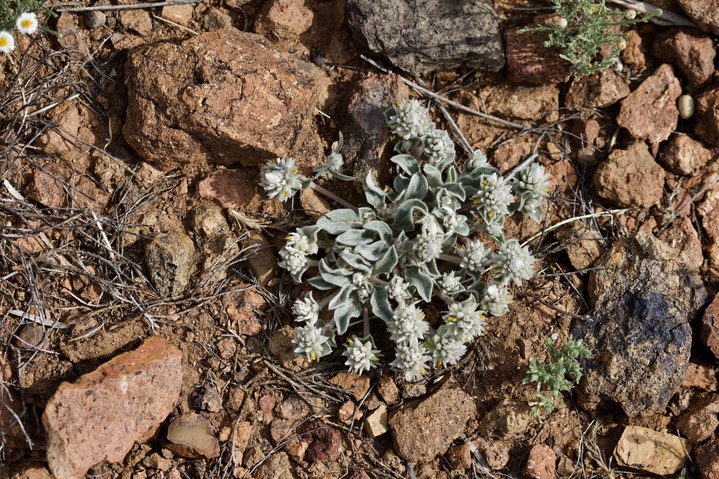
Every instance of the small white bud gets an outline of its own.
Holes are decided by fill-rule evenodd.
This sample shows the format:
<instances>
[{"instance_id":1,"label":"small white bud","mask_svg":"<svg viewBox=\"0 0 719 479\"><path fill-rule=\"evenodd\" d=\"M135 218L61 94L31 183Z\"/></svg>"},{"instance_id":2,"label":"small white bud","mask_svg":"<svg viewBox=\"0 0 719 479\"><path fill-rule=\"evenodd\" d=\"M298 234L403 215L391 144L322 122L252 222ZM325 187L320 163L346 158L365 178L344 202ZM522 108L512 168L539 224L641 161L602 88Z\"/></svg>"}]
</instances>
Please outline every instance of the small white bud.
<instances>
[{"instance_id":1,"label":"small white bud","mask_svg":"<svg viewBox=\"0 0 719 479\"><path fill-rule=\"evenodd\" d=\"M627 9L625 13L625 18L631 20L635 19L637 17L637 13L636 10L631 9Z\"/></svg>"},{"instance_id":2,"label":"small white bud","mask_svg":"<svg viewBox=\"0 0 719 479\"><path fill-rule=\"evenodd\" d=\"M560 17L557 23L558 26L563 29L567 28L568 24L568 22L566 18Z\"/></svg>"}]
</instances>

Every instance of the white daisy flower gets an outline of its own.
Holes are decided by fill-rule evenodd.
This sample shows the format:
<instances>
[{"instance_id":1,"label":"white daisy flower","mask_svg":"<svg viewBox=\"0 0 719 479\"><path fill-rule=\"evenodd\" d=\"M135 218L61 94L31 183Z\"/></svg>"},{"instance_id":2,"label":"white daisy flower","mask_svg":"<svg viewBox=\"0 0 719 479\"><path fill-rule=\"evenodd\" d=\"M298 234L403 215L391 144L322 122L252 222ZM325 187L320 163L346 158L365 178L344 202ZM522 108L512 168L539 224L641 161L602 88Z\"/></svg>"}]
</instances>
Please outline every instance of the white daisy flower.
<instances>
[{"instance_id":1,"label":"white daisy flower","mask_svg":"<svg viewBox=\"0 0 719 479\"><path fill-rule=\"evenodd\" d=\"M0 31L0 52L7 54L14 50L15 46L15 42L13 36L9 32L5 31Z\"/></svg>"},{"instance_id":2,"label":"white daisy flower","mask_svg":"<svg viewBox=\"0 0 719 479\"><path fill-rule=\"evenodd\" d=\"M22 33L27 35L31 35L37 31L38 27L38 22L36 14L31 12L22 13L17 19L16 24L17 29Z\"/></svg>"}]
</instances>

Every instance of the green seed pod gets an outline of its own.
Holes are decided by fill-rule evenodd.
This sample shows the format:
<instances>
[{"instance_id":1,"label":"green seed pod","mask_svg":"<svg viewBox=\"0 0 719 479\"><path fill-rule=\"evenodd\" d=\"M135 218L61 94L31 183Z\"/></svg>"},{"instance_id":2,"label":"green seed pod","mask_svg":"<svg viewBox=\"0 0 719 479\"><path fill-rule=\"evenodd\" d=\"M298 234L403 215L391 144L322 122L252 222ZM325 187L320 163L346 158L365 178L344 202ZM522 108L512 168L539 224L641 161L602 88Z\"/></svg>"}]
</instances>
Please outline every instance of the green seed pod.
<instances>
[{"instance_id":1,"label":"green seed pod","mask_svg":"<svg viewBox=\"0 0 719 479\"><path fill-rule=\"evenodd\" d=\"M690 118L694 115L695 105L692 95L684 94L679 97L677 101L677 109L678 107L680 117L685 120Z\"/></svg>"}]
</instances>

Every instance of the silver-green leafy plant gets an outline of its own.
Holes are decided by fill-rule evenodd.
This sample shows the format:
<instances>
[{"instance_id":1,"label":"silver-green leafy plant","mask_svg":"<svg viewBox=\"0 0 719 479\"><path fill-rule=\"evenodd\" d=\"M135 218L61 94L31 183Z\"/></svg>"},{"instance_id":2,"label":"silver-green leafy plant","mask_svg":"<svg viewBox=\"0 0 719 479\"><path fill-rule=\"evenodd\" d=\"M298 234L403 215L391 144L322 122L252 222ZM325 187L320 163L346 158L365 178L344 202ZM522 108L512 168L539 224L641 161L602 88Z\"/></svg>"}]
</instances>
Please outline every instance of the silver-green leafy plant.
<instances>
[{"instance_id":1,"label":"silver-green leafy plant","mask_svg":"<svg viewBox=\"0 0 719 479\"><path fill-rule=\"evenodd\" d=\"M547 414L556 408L562 392L570 392L579 382L582 376L582 372L579 361L580 357L587 358L591 356L590 351L582 345L582 340L576 340L572 338L558 351L552 338L547 336L546 341L550 355L550 360L548 364L542 364L535 358L531 360L529 370L523 381L525 383L537 383L537 403L531 409L536 414L542 408ZM545 395L541 391L548 391L549 395Z\"/></svg>"},{"instance_id":2,"label":"silver-green leafy plant","mask_svg":"<svg viewBox=\"0 0 719 479\"><path fill-rule=\"evenodd\" d=\"M587 75L604 70L617 62L620 53L626 46L626 34L620 29L634 24L645 22L657 13L639 14L633 9L622 11L608 8L604 0L552 0L556 12L559 17L557 21L550 25L523 29L519 32L548 31L548 37L544 44L548 48L559 48L560 57L569 62L578 75ZM611 47L607 55L602 57L602 49L605 45Z\"/></svg>"},{"instance_id":3,"label":"silver-green leafy plant","mask_svg":"<svg viewBox=\"0 0 719 479\"><path fill-rule=\"evenodd\" d=\"M535 260L528 248L514 239L505 239L503 229L506 217L519 212L539 222L543 200L548 196L549 182L542 166L534 163L506 178L488 164L486 156L479 150L460 167L457 163L454 144L447 132L436 128L427 111L416 99L398 103L384 113L389 130L399 137L391 161L397 170L391 188L381 188L369 173L363 184L367 206L337 209L326 213L313 225L299 228L288 236L279 262L298 284L309 271L311 277L305 281L316 290L295 302L292 311L298 324L294 340L295 351L313 361L329 354L336 345L336 338L360 323L364 325L362 335L351 334L343 354L351 371L361 373L378 365L380 353L370 332L370 321L380 319L395 347L391 367L402 372L407 381L419 380L430 366L454 365L466 352L468 342L483 334L487 315L502 316L512 299L511 288L533 277ZM307 183L287 159L269 163L262 172L262 184L271 196L285 200ZM447 305L439 323L431 326L426 315L434 298ZM343 162L336 144L329 169L333 175Z\"/></svg>"}]
</instances>

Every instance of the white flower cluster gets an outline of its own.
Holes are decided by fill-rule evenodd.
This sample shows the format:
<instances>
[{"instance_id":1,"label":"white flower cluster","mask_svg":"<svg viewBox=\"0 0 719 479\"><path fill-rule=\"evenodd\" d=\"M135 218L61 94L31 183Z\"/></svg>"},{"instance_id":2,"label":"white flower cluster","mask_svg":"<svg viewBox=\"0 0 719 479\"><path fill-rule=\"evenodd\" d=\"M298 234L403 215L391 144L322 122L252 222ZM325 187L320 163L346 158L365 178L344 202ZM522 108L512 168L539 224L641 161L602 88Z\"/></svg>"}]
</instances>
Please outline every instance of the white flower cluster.
<instances>
[{"instance_id":1,"label":"white flower cluster","mask_svg":"<svg viewBox=\"0 0 719 479\"><path fill-rule=\"evenodd\" d=\"M260 183L267 193L270 198L278 197L281 202L285 202L303 187L302 182L304 178L299 172L299 170L295 165L295 161L293 157L287 158L278 158L267 163L261 171Z\"/></svg>"},{"instance_id":2,"label":"white flower cluster","mask_svg":"<svg viewBox=\"0 0 719 479\"><path fill-rule=\"evenodd\" d=\"M375 348L374 343L371 337L361 339L354 335L347 342L346 348L342 355L347 358L345 365L349 366L350 371L361 375L364 371L368 371L377 366L379 359L379 351Z\"/></svg>"},{"instance_id":3,"label":"white flower cluster","mask_svg":"<svg viewBox=\"0 0 719 479\"><path fill-rule=\"evenodd\" d=\"M294 304L292 310L296 322L304 323L304 325L296 328L293 340L294 350L295 354L302 354L306 356L308 360L313 361L330 353L334 345L334 335L331 331L325 334L327 327L319 318L320 305L314 299L311 292L302 299L297 299Z\"/></svg>"},{"instance_id":4,"label":"white flower cluster","mask_svg":"<svg viewBox=\"0 0 719 479\"><path fill-rule=\"evenodd\" d=\"M26 12L19 15L15 22L15 26L20 33L27 35L32 35L37 31L39 24L36 14L31 12ZM0 53L7 54L14 50L15 46L15 42L14 38L10 32L3 29L0 33Z\"/></svg>"},{"instance_id":5,"label":"white flower cluster","mask_svg":"<svg viewBox=\"0 0 719 479\"><path fill-rule=\"evenodd\" d=\"M287 241L285 245L279 252L282 259L278 264L289 272L294 276L299 277L308 268L308 260L307 256L318 252L318 245L307 235L301 229L296 232L290 233L287 237Z\"/></svg>"},{"instance_id":6,"label":"white flower cluster","mask_svg":"<svg viewBox=\"0 0 719 479\"><path fill-rule=\"evenodd\" d=\"M509 207L514 200L512 192L512 186L502 177L496 173L482 176L479 188L473 197L473 204L478 212L487 222L491 222L494 217L503 217L509 214Z\"/></svg>"},{"instance_id":7,"label":"white flower cluster","mask_svg":"<svg viewBox=\"0 0 719 479\"><path fill-rule=\"evenodd\" d=\"M492 263L495 273L495 280L500 284L505 284L511 282L519 286L523 281L531 279L534 274L534 267L535 259L529 250L527 246L521 246L516 239L511 239L504 242L497 253L493 255Z\"/></svg>"},{"instance_id":8,"label":"white flower cluster","mask_svg":"<svg viewBox=\"0 0 719 479\"><path fill-rule=\"evenodd\" d=\"M461 168L455 165L455 149L449 135L433 126L428 111L416 99L396 104L384 113L389 128L400 137L391 160L398 168L391 190L378 186L370 174L365 181L366 206L333 210L318 219L316 225L301 227L287 237L279 265L289 271L296 282L312 267L308 284L324 295L316 301L311 293L293 303L292 312L298 325L293 342L295 351L313 361L332 352L336 335L350 335L342 354L350 371L361 374L377 366L379 351L369 331L371 318L382 319L395 353L390 365L410 381L420 380L429 368L456 365L466 353L470 342L484 334L487 317L507 314L512 298L510 289L533 277L535 259L527 248L514 239L504 240L504 218L519 212L537 220L541 214L541 204L548 195L548 177L541 165L529 165L507 179L489 164L483 151L477 149ZM298 173L293 160L275 160L264 168L261 182L271 197L288 198L311 181ZM438 326L425 317L440 300L448 304ZM341 161L328 161L325 170L340 179ZM366 336L352 335L351 330L363 322ZM341 136L332 153L338 156L342 141Z\"/></svg>"},{"instance_id":9,"label":"white flower cluster","mask_svg":"<svg viewBox=\"0 0 719 479\"><path fill-rule=\"evenodd\" d=\"M435 129L435 126L430 118L428 109L423 107L419 101L414 99L405 102L401 102L395 105L385 116L387 124L392 132L403 138L416 137L421 137Z\"/></svg>"}]
</instances>

